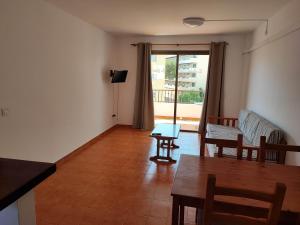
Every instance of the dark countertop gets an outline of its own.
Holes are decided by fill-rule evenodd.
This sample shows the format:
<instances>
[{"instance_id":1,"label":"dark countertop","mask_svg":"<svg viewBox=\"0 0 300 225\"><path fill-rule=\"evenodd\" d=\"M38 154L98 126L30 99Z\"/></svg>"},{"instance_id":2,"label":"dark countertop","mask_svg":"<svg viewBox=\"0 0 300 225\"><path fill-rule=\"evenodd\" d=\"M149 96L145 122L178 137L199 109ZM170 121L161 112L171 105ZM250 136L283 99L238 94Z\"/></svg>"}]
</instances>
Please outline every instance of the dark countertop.
<instances>
[{"instance_id":1,"label":"dark countertop","mask_svg":"<svg viewBox=\"0 0 300 225\"><path fill-rule=\"evenodd\" d=\"M29 161L20 160L12 159L0 158L0 210L2 210L25 194L36 186L56 171L56 165L52 163L48 163Z\"/></svg>"}]
</instances>

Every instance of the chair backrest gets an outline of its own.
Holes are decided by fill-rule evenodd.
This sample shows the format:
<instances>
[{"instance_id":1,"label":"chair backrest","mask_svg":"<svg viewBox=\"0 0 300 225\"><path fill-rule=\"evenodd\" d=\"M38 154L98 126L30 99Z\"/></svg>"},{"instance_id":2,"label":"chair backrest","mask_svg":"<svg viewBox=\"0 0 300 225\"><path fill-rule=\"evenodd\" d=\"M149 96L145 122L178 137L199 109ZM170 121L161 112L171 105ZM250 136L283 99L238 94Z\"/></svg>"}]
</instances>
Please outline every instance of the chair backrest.
<instances>
[{"instance_id":1,"label":"chair backrest","mask_svg":"<svg viewBox=\"0 0 300 225\"><path fill-rule=\"evenodd\" d=\"M267 151L277 151L277 155L278 153L279 157L277 157L277 163L282 164L284 164L284 157L287 151L294 152L300 152L300 146L289 145L279 144L270 144L266 142L266 138L265 136L261 136L260 138L259 157L258 157L260 162L265 162Z\"/></svg>"},{"instance_id":2,"label":"chair backrest","mask_svg":"<svg viewBox=\"0 0 300 225\"><path fill-rule=\"evenodd\" d=\"M237 140L221 139L205 138L204 140L205 144L214 144L217 146L218 150L218 157L223 157L223 148L235 148L237 151L237 159L242 159L243 149L243 135L238 133Z\"/></svg>"},{"instance_id":3,"label":"chair backrest","mask_svg":"<svg viewBox=\"0 0 300 225\"><path fill-rule=\"evenodd\" d=\"M220 224L225 225L277 225L280 217L280 213L286 190L286 186L281 183L276 183L275 192L271 194L270 193L260 192L245 189L241 189L218 186L216 186L216 176L212 174L208 174L207 184L206 197L204 205L204 218L203 224L206 225ZM245 211L245 205L241 206L237 205L234 207L227 206L222 208L222 210L218 210L217 204L220 204L220 200L216 203L214 199L216 195L237 197L257 200L270 203L270 207L267 214L265 218L256 218L259 216L254 216L255 212L254 214L248 207Z\"/></svg>"}]
</instances>

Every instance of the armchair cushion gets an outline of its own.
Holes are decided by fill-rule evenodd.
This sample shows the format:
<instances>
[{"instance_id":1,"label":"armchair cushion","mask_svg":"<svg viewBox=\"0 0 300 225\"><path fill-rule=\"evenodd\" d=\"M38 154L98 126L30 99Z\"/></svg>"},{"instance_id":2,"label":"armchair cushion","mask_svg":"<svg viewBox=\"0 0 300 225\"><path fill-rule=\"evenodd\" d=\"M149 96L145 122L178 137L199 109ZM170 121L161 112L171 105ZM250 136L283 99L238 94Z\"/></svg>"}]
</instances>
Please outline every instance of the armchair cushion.
<instances>
[{"instance_id":1,"label":"armchair cushion","mask_svg":"<svg viewBox=\"0 0 300 225\"><path fill-rule=\"evenodd\" d=\"M250 112L245 120L244 126L242 126L241 132L243 133L244 137L246 137L252 144L253 138L254 140L255 133L261 118L256 114L251 112Z\"/></svg>"},{"instance_id":2,"label":"armchair cushion","mask_svg":"<svg viewBox=\"0 0 300 225\"><path fill-rule=\"evenodd\" d=\"M263 118L261 118L256 130L255 134L253 138L252 143L255 146L259 146L260 144L260 137L262 136L266 136L267 143L274 144L280 144L280 142L283 138L284 134L283 134L282 130L281 130L270 122Z\"/></svg>"},{"instance_id":3,"label":"armchair cushion","mask_svg":"<svg viewBox=\"0 0 300 225\"><path fill-rule=\"evenodd\" d=\"M250 112L249 110L241 110L239 114L238 121L238 127L240 130L244 130L245 128L244 129L246 119L248 116Z\"/></svg>"}]
</instances>

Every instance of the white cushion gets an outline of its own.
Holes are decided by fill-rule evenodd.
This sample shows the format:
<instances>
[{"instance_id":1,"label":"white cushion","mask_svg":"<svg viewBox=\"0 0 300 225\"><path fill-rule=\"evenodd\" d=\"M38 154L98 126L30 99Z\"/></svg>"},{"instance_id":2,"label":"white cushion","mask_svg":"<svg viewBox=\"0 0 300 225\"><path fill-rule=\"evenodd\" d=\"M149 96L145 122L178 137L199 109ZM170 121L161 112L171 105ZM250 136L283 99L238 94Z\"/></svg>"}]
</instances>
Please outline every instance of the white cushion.
<instances>
[{"instance_id":1,"label":"white cushion","mask_svg":"<svg viewBox=\"0 0 300 225\"><path fill-rule=\"evenodd\" d=\"M221 139L233 140L237 140L237 138L238 134L242 134L242 133L239 129L232 127L220 125L212 124L207 123L207 132L206 137L208 138ZM233 148L223 148L223 155L226 155L236 157L237 155L237 150ZM217 146L213 144L209 144L207 145L209 156L213 157L218 151ZM246 139L248 138L243 137L243 145L246 146L252 146L252 144ZM252 157L252 158L256 158L257 156L257 152L253 150ZM247 156L247 150L243 150L243 157L246 158Z\"/></svg>"}]
</instances>

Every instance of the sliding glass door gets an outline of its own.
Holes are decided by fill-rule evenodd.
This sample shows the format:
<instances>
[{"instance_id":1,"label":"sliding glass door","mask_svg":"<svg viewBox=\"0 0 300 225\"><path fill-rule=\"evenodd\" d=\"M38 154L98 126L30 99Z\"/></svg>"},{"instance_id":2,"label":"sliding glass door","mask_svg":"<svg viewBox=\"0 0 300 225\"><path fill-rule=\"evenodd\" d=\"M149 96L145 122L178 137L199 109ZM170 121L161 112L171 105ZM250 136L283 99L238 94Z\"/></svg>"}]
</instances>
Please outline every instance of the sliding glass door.
<instances>
[{"instance_id":1,"label":"sliding glass door","mask_svg":"<svg viewBox=\"0 0 300 225\"><path fill-rule=\"evenodd\" d=\"M175 82L176 72L177 56L169 54L152 54L151 59L151 69L152 79L153 95L154 107L155 123L175 123L174 117L175 101L176 97L175 86L176 88Z\"/></svg>"},{"instance_id":2,"label":"sliding glass door","mask_svg":"<svg viewBox=\"0 0 300 225\"><path fill-rule=\"evenodd\" d=\"M207 55L190 55L186 54L184 55L179 55L178 71L177 100L177 104L176 119L177 123L181 124L181 129L185 130L194 131L198 131L199 124L202 111L202 107L203 103L207 77L208 62L209 56Z\"/></svg>"},{"instance_id":3,"label":"sliding glass door","mask_svg":"<svg viewBox=\"0 0 300 225\"><path fill-rule=\"evenodd\" d=\"M180 124L182 130L193 131L197 131L199 125L202 109L206 84L208 64L209 57L208 52L154 52L152 54L151 62L153 94L155 117L155 123L169 123Z\"/></svg>"}]
</instances>

